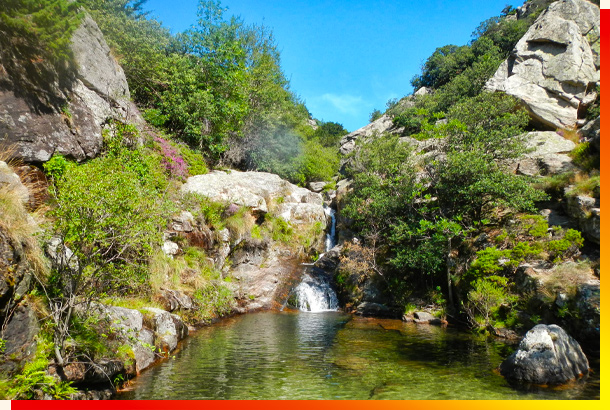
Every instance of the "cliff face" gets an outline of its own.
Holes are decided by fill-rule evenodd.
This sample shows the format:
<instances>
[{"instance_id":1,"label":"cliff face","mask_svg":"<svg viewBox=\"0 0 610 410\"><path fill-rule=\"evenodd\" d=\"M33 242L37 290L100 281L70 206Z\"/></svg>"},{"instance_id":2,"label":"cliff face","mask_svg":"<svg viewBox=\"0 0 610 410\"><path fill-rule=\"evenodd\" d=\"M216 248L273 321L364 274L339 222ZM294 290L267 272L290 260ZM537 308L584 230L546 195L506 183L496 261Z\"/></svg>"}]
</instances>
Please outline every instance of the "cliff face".
<instances>
[{"instance_id":1,"label":"cliff face","mask_svg":"<svg viewBox=\"0 0 610 410\"><path fill-rule=\"evenodd\" d=\"M86 15L72 37L71 48L74 60L70 67L66 64L65 73L57 73L42 61L37 66L45 68L37 73L36 66L29 70L20 61L26 57L17 48L1 50L0 71L0 145L9 147L14 151L13 155L30 163L43 163L56 153L80 161L94 157L100 152L102 145L102 128L110 118L138 123L142 122L137 109L131 102L127 82L122 69L114 59L96 23ZM39 79L41 71L46 75Z\"/></svg>"},{"instance_id":2,"label":"cliff face","mask_svg":"<svg viewBox=\"0 0 610 410\"><path fill-rule=\"evenodd\" d=\"M554 3L539 17L517 44L510 56L500 67L486 87L491 91L501 91L520 99L528 110L533 120L543 127L555 128L575 128L578 124L579 114L596 99L595 85L599 85L599 72L600 10L596 5L582 0L562 0Z\"/></svg>"}]
</instances>

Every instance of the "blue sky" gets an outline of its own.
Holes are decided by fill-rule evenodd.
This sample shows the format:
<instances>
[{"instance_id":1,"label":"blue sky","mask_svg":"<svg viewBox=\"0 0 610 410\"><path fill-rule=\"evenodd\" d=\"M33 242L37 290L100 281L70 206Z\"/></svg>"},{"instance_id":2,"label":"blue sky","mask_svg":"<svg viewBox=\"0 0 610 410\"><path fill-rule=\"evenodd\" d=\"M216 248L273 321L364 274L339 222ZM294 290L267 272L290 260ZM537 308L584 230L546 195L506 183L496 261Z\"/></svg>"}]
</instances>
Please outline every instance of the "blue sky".
<instances>
[{"instance_id":1,"label":"blue sky","mask_svg":"<svg viewBox=\"0 0 610 410\"><path fill-rule=\"evenodd\" d=\"M263 24L272 29L281 54L282 67L291 84L291 89L304 100L310 112L317 119L342 123L350 132L367 124L370 113L375 109L384 110L386 102L391 98L398 98L412 93L411 78L420 72L421 65L436 48L448 44L462 45L468 43L475 28L485 19L498 15L507 4L522 5L505 0L423 1L400 0L339 0L223 0L222 5L228 8L227 16L238 15L247 23ZM149 0L144 7L174 32L180 32L195 23L198 0Z\"/></svg>"}]
</instances>

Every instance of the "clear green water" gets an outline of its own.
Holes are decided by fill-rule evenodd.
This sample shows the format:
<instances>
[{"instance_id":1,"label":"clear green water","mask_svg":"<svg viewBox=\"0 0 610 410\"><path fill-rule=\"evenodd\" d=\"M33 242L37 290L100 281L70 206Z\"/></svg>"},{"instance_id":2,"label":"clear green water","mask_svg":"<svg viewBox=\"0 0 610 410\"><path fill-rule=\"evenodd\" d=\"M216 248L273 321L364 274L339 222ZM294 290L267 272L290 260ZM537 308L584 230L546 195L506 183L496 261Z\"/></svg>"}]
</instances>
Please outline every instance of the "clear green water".
<instances>
[{"instance_id":1,"label":"clear green water","mask_svg":"<svg viewBox=\"0 0 610 410\"><path fill-rule=\"evenodd\" d=\"M231 318L198 332L189 338L175 357L143 373L126 392L120 394L119 399L594 399L599 398L599 371L587 380L562 389L515 390L494 369L512 352L515 346L489 341L458 330L433 326L419 326L394 320L363 319L336 313L264 312Z\"/></svg>"}]
</instances>

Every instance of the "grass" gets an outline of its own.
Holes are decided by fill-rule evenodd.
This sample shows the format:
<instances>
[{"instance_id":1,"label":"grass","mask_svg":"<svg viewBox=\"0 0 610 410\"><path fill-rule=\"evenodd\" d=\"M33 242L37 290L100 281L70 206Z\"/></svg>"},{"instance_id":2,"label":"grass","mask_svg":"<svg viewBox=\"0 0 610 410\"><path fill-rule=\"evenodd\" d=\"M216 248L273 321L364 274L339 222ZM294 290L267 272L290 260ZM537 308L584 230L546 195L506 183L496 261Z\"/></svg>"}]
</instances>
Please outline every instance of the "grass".
<instances>
[{"instance_id":1,"label":"grass","mask_svg":"<svg viewBox=\"0 0 610 410\"><path fill-rule=\"evenodd\" d=\"M592 263L589 261L582 261L580 262L569 262L556 266L553 270L549 271L547 275L539 277L540 292L550 298L554 298L559 293L565 293L571 298L575 296L578 290L579 285L589 280L595 279L593 274Z\"/></svg>"},{"instance_id":2,"label":"grass","mask_svg":"<svg viewBox=\"0 0 610 410\"><path fill-rule=\"evenodd\" d=\"M0 187L0 229L10 240L14 247L21 247L25 253L27 259L37 275L41 279L47 276L49 271L49 265L38 242L38 237L41 233L40 225L44 222L44 215L46 208L40 207L32 213L28 212L23 190L17 185L2 184ZM24 184L28 190L29 195L33 195L41 188L33 184ZM0 161L10 154L7 150L0 152ZM9 164L9 170L14 169Z\"/></svg>"}]
</instances>

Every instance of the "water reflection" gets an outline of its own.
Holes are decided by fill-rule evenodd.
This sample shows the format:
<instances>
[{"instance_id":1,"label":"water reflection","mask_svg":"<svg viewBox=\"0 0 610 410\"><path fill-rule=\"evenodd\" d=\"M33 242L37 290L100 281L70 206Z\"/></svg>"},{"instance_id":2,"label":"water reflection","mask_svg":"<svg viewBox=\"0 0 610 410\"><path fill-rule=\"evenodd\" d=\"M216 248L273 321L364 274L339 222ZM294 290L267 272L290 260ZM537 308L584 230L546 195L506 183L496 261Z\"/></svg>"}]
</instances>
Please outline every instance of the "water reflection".
<instances>
[{"instance_id":1,"label":"water reflection","mask_svg":"<svg viewBox=\"0 0 610 410\"><path fill-rule=\"evenodd\" d=\"M493 370L511 353L513 346L488 341L463 332L431 326L418 326L395 321L360 319L333 312L322 313L268 312L237 317L201 331L190 339L176 358L145 372L138 378L131 391L120 395L122 399L414 399L556 399L599 397L599 377L566 390L516 390Z\"/></svg>"}]
</instances>

